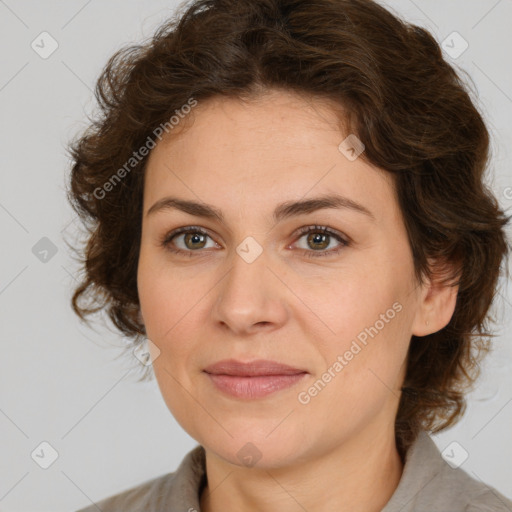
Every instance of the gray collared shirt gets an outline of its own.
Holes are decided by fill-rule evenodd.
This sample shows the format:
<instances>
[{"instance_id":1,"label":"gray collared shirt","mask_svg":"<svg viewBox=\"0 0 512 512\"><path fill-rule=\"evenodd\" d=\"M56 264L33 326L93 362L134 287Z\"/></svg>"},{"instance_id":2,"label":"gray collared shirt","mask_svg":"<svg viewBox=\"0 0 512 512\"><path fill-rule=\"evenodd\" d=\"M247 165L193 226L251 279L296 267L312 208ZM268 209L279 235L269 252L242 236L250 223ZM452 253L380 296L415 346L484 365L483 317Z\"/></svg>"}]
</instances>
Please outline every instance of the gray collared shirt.
<instances>
[{"instance_id":1,"label":"gray collared shirt","mask_svg":"<svg viewBox=\"0 0 512 512\"><path fill-rule=\"evenodd\" d=\"M421 432L406 454L403 472L398 486L390 499L381 512L512 512L512 502L496 490L472 478L460 468L452 468L443 458L434 442L426 432ZM200 512L200 494L206 482L205 469L205 452L203 447L198 445L185 456L176 471L147 481L121 493L102 500L76 512L175 512Z\"/></svg>"}]
</instances>

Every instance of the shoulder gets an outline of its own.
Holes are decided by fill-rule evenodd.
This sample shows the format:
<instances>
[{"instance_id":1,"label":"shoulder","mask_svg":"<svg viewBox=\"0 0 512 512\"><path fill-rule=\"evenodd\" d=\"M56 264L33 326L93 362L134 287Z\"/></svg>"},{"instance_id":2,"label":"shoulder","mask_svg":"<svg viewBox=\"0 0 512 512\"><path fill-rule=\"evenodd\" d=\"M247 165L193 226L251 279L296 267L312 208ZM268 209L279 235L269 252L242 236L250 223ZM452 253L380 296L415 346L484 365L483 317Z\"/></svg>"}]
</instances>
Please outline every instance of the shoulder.
<instances>
[{"instance_id":1,"label":"shoulder","mask_svg":"<svg viewBox=\"0 0 512 512\"><path fill-rule=\"evenodd\" d=\"M433 440L426 432L422 431L407 453L402 477L395 492L382 512L426 512L439 511L462 512L512 512L512 501L493 488L474 478L461 467L449 464L443 457ZM447 460L451 459L447 454Z\"/></svg>"},{"instance_id":2,"label":"shoulder","mask_svg":"<svg viewBox=\"0 0 512 512\"><path fill-rule=\"evenodd\" d=\"M483 491L474 496L471 501L463 512L512 512L512 501L507 498L494 489L487 487Z\"/></svg>"},{"instance_id":3,"label":"shoulder","mask_svg":"<svg viewBox=\"0 0 512 512\"><path fill-rule=\"evenodd\" d=\"M433 492L438 494L439 503L440 507L443 500L462 512L512 512L512 501L495 489L479 479L473 477L461 467L452 467L443 457L433 441L430 439L432 449L431 452L431 460L437 459L437 462L439 470L433 481L434 485Z\"/></svg>"},{"instance_id":4,"label":"shoulder","mask_svg":"<svg viewBox=\"0 0 512 512\"><path fill-rule=\"evenodd\" d=\"M121 512L159 512L163 510L183 509L185 511L191 508L199 509L199 493L205 482L205 454L203 446L199 445L186 454L176 471L151 479L120 493L106 498L76 512L79 512Z\"/></svg>"},{"instance_id":5,"label":"shoulder","mask_svg":"<svg viewBox=\"0 0 512 512\"><path fill-rule=\"evenodd\" d=\"M512 512L512 501L490 486L474 478L461 468L451 468L448 464L436 477L441 500L445 497L445 501L452 503L462 512Z\"/></svg>"}]
</instances>

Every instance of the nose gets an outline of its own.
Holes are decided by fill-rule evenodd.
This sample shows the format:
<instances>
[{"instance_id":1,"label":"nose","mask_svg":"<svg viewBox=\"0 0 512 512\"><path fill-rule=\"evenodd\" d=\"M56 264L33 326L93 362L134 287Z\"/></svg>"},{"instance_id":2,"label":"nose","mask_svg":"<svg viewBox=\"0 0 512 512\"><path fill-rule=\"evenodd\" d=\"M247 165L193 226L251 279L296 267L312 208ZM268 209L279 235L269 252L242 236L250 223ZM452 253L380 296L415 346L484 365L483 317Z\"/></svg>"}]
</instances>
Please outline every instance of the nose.
<instances>
[{"instance_id":1,"label":"nose","mask_svg":"<svg viewBox=\"0 0 512 512\"><path fill-rule=\"evenodd\" d=\"M234 252L231 262L231 267L227 274L215 288L217 295L212 311L213 320L223 328L228 329L238 336L255 333L261 331L269 332L279 328L286 323L289 314L286 304L287 288L275 274L280 274L275 265L271 265L264 250L257 259L249 263L242 258L238 253Z\"/></svg>"}]
</instances>

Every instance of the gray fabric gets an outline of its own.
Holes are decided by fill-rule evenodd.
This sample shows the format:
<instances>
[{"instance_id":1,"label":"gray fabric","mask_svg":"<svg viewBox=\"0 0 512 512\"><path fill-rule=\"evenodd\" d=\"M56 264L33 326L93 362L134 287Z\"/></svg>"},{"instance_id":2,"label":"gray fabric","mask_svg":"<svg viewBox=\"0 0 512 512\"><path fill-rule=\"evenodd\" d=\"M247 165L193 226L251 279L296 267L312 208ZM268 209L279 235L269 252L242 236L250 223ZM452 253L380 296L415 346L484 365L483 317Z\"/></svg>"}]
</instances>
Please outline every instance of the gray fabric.
<instances>
[{"instance_id":1,"label":"gray fabric","mask_svg":"<svg viewBox=\"0 0 512 512\"><path fill-rule=\"evenodd\" d=\"M512 512L512 502L494 489L472 478L460 468L453 469L443 459L435 444L426 432L422 432L406 454L404 470L398 486L388 503L381 512ZM199 499L200 493L205 483L205 451L199 444L185 456L176 471L145 482L119 494L110 497L76 512L200 512Z\"/></svg>"}]
</instances>

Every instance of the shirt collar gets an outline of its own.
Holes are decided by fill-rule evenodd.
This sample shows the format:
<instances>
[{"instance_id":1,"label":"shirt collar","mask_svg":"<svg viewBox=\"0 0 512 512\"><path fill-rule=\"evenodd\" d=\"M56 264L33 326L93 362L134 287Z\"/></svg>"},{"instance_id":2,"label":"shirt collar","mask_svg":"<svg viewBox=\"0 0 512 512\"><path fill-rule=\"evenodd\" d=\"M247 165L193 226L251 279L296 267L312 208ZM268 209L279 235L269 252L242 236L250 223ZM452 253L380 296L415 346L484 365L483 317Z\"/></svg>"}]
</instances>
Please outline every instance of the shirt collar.
<instances>
[{"instance_id":1,"label":"shirt collar","mask_svg":"<svg viewBox=\"0 0 512 512\"><path fill-rule=\"evenodd\" d=\"M401 478L398 485L390 499L381 512L410 512L414 510L414 505L415 499L429 483L443 468L445 464L434 442L425 431L420 431L416 439L409 449L406 453L404 466Z\"/></svg>"}]
</instances>

